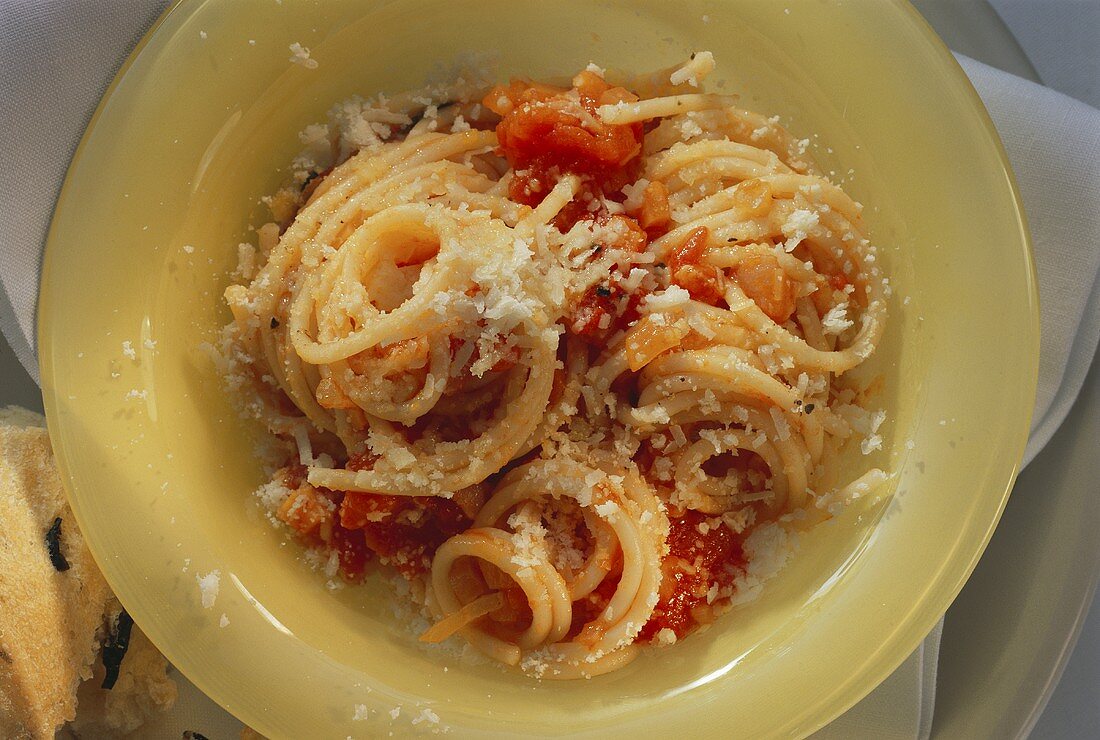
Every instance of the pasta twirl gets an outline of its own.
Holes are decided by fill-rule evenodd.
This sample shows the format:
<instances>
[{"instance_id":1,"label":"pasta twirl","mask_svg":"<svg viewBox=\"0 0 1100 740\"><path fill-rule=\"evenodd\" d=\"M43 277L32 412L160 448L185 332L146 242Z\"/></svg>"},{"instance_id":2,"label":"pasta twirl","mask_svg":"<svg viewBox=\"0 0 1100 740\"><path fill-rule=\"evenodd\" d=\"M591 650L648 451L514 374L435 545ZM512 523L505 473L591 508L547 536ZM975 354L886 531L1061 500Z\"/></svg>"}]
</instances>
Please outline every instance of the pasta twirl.
<instances>
[{"instance_id":1,"label":"pasta twirl","mask_svg":"<svg viewBox=\"0 0 1100 740\"><path fill-rule=\"evenodd\" d=\"M542 678L586 677L623 667L644 645L673 643L746 596L738 592L752 552L774 533L810 526L885 479L875 468L845 487L837 478L837 457L852 441L873 450L881 417L862 408L841 377L870 357L884 329L886 297L856 202L814 170L801 145L774 120L737 108L734 99L695 89L715 65L705 52L678 69L638 79L632 89L612 84L592 65L563 87L523 80L481 89L469 83L337 107L332 127L310 127L311 146L323 153L309 171L270 200L277 222L260 229L260 250L242 259L243 282L225 291L233 317L223 348L245 406L297 450L261 496L304 541L333 553L346 580L357 581L375 561L418 583L434 625L421 636L428 643L457 636L491 658Z\"/></svg>"}]
</instances>

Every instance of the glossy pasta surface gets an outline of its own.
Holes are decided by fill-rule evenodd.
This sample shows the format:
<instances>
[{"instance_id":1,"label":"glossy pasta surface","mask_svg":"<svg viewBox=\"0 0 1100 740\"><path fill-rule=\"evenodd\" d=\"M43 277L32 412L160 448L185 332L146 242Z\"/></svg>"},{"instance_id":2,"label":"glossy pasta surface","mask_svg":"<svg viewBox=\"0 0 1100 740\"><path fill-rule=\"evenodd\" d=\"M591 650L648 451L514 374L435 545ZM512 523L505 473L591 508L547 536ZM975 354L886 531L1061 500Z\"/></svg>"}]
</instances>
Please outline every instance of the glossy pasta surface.
<instances>
[{"instance_id":1,"label":"glossy pasta surface","mask_svg":"<svg viewBox=\"0 0 1100 740\"><path fill-rule=\"evenodd\" d=\"M884 415L867 407L868 389L845 384L844 375L870 356L884 331L886 282L875 265L875 249L862 231L861 206L816 171L801 142L772 118L738 108L736 100L701 89L715 61L703 51L678 68L620 80L591 64L563 87L521 79L493 86L467 82L336 106L331 124L306 131L296 180L269 200L275 221L259 229L259 246L242 245L240 282L225 291L234 318L221 343L225 374L245 407L287 444L284 460L259 496L279 520L331 559L352 583L376 566L398 572L433 623L420 639L437 643L456 636L486 656L539 678L581 678L615 670L648 645L670 645L756 593L762 571L753 561L785 562L793 533L813 526L882 483L886 474L872 468L855 480L838 480L836 458L848 445L873 451Z\"/></svg>"}]
</instances>

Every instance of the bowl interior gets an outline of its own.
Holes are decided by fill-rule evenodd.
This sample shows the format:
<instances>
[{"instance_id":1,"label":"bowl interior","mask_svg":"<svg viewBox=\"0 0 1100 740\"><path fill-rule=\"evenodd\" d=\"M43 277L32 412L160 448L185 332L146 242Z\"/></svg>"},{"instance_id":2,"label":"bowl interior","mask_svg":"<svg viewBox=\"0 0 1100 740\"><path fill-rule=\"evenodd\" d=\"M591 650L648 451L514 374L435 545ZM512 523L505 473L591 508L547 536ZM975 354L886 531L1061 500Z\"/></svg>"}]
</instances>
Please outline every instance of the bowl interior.
<instances>
[{"instance_id":1,"label":"bowl interior","mask_svg":"<svg viewBox=\"0 0 1100 740\"><path fill-rule=\"evenodd\" d=\"M341 736L437 727L417 720L428 707L450 728L484 732L606 733L689 726L702 730L736 727L743 736L806 734L851 706L909 654L953 598L978 557L998 517L1022 451L1035 387L1038 340L1034 280L1022 217L995 134L961 72L912 10L897 4L726 2L483 2L473 6L439 0L259 4L195 1L171 9L124 68L89 129L68 176L51 231L40 303L42 375L51 429L79 522L112 586L149 635L197 686L268 736ZM299 146L295 133L351 94L409 89L465 60L492 64L499 75L564 76L592 61L621 70L646 71L673 63L702 48L715 52L722 91L740 93L744 107L780 116L793 133L810 138L812 155L866 208L865 219L893 288L887 335L867 370L885 388L872 403L887 410L883 451L849 464L887 467L895 494L887 506L858 506L803 538L798 557L756 600L674 648L645 656L618 673L582 683L543 683L419 648L381 583L332 591L254 506L249 495L263 480L253 447L263 433L237 418L203 346L230 317L221 300L241 242L264 220L258 198L275 190ZM221 586L213 608L203 609L196 577L217 570ZM293 41L308 47L320 66L312 71L288 62ZM356 704L369 708L367 721L354 721Z\"/></svg>"}]
</instances>

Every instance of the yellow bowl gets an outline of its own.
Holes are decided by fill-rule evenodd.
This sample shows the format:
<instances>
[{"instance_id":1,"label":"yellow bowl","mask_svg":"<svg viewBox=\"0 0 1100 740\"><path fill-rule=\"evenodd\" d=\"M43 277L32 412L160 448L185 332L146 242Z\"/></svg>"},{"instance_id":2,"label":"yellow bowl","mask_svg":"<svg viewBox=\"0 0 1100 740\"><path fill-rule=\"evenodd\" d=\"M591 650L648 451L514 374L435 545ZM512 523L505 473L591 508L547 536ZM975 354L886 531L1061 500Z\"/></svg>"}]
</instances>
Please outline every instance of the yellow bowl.
<instances>
[{"instance_id":1,"label":"yellow bowl","mask_svg":"<svg viewBox=\"0 0 1100 740\"><path fill-rule=\"evenodd\" d=\"M152 639L191 680L241 719L271 737L336 737L432 729L433 722L412 724L429 707L445 726L468 733L667 733L720 731L746 737L804 735L823 725L864 696L914 649L961 588L998 520L1022 452L1036 383L1038 352L1037 298L1025 224L1002 148L978 98L949 54L912 9L898 2L546 2L417 0L259 3L196 1L173 6L135 51L103 101L71 166L49 237L40 302L41 368L50 427L79 523L114 589ZM249 501L262 477L252 451L258 432L236 416L201 345L229 316L220 299L240 243L262 216L256 200L276 187L298 146L295 134L349 94L406 90L471 50L496 56L501 74L565 75L591 61L623 70L648 70L670 64L699 48L715 52L727 90L741 92L746 107L780 115L866 208L866 220L893 286L888 333L872 364L885 380L885 451L868 459L891 470L897 494L885 509L856 509L805 537L796 561L752 603L670 650L648 654L620 672L584 683L540 683L489 666L471 667L422 650L394 616L380 586L330 592ZM195 576L220 571L220 593L213 608L203 609ZM312 71L288 62L293 41L308 47L320 66ZM368 707L369 719L354 721L356 704Z\"/></svg>"}]
</instances>

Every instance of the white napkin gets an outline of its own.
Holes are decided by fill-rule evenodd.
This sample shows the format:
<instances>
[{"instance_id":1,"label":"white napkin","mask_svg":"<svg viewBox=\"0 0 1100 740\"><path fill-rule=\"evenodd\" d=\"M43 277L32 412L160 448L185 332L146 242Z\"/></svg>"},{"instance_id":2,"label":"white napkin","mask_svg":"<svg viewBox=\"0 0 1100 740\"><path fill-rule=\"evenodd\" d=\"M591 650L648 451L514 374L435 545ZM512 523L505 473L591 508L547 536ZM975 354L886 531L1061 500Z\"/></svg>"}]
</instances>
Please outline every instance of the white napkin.
<instances>
[{"instance_id":1,"label":"white napkin","mask_svg":"<svg viewBox=\"0 0 1100 740\"><path fill-rule=\"evenodd\" d=\"M1093 0L988 0L996 12L1008 27L1033 65L1044 85L1100 109L1100 4ZM933 0L951 2L957 0Z\"/></svg>"},{"instance_id":2,"label":"white napkin","mask_svg":"<svg viewBox=\"0 0 1100 740\"><path fill-rule=\"evenodd\" d=\"M112 0L108 2L82 2L78 0L0 0L0 149L8 160L0 170L0 330L29 374L38 382L35 318L41 256L53 209L71 158L96 105L129 52L167 5L167 0Z\"/></svg>"},{"instance_id":3,"label":"white napkin","mask_svg":"<svg viewBox=\"0 0 1100 740\"><path fill-rule=\"evenodd\" d=\"M0 329L26 369L37 380L34 322L41 252L53 206L72 152L100 96L123 59L161 10L165 0L113 0L109 3L85 3L74 0L0 1L0 147L10 158L0 177ZM1032 228L1039 274L1043 349L1038 396L1025 462L1030 462L1063 421L1080 388L1100 338L1100 208L1100 111L1063 95L966 58L958 58L989 109L1014 165ZM924 643L882 686L822 732L820 737L924 738L930 733L939 643L939 626ZM195 730L206 712L210 726L225 726L226 717L196 692L181 709Z\"/></svg>"},{"instance_id":4,"label":"white napkin","mask_svg":"<svg viewBox=\"0 0 1100 740\"><path fill-rule=\"evenodd\" d=\"M1100 111L1077 100L959 55L958 59L984 101L1004 143L1016 174L1031 229L1038 273L1041 314L1041 351L1039 387L1024 463L1030 462L1061 424L1077 396L1100 340L1100 285L1097 280L1100 269Z\"/></svg>"}]
</instances>

